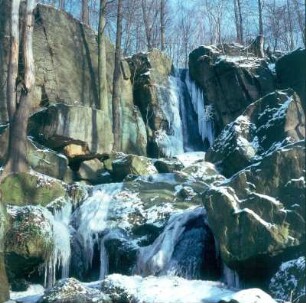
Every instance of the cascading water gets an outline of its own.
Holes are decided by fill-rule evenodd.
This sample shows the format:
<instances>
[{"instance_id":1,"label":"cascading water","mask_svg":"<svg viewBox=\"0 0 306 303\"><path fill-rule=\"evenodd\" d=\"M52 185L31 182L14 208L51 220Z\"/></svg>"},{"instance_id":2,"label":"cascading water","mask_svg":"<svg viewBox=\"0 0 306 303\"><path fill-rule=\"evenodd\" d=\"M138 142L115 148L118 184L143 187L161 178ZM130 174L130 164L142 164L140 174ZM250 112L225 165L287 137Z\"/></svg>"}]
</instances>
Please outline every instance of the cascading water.
<instances>
[{"instance_id":1,"label":"cascading water","mask_svg":"<svg viewBox=\"0 0 306 303\"><path fill-rule=\"evenodd\" d=\"M171 216L167 225L164 230L152 244L148 246L140 248L136 268L136 273L144 276L153 275L178 275L189 279L200 278L207 268L215 264L205 264L205 255L206 245L212 245L212 243L207 243L212 239L206 226L205 219L205 209L201 207L187 210L182 213L175 214ZM209 236L210 240L206 241Z\"/></svg>"},{"instance_id":2,"label":"cascading water","mask_svg":"<svg viewBox=\"0 0 306 303\"><path fill-rule=\"evenodd\" d=\"M79 209L76 215L79 221L77 228L77 233L80 238L85 255L84 257L85 261L85 266L87 269L91 268L92 263L94 254L94 246L98 245L100 249L104 247L103 237L102 233L106 230L107 226L107 218L109 209L109 205L111 201L121 188L123 184L119 183L110 184L95 186L92 195L88 198L87 198ZM101 267L106 266L102 260ZM101 268L99 272L103 271Z\"/></svg>"}]
</instances>

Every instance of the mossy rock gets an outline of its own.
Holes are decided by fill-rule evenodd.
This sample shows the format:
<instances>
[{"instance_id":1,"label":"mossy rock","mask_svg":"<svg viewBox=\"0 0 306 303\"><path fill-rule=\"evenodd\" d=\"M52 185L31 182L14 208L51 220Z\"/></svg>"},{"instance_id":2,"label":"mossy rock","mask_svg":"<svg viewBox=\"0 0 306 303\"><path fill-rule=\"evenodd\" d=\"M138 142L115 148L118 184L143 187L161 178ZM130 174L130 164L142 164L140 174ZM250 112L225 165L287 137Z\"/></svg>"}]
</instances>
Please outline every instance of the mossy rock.
<instances>
[{"instance_id":1,"label":"mossy rock","mask_svg":"<svg viewBox=\"0 0 306 303\"><path fill-rule=\"evenodd\" d=\"M21 173L17 174L12 174L5 177L0 185L0 191L2 194L2 199L3 203L8 204L21 206L24 205L40 205L45 206L54 200L58 198L66 195L66 189L64 185L61 181L41 175L37 175L26 173Z\"/></svg>"}]
</instances>

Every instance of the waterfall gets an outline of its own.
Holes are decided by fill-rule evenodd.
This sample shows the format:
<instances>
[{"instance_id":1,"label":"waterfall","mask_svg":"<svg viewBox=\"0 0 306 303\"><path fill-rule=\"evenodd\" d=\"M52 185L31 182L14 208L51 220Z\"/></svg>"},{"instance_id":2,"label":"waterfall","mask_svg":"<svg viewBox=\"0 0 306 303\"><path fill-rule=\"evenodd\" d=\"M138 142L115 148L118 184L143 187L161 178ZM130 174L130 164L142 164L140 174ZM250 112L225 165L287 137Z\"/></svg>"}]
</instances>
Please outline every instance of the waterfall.
<instances>
[{"instance_id":1,"label":"waterfall","mask_svg":"<svg viewBox=\"0 0 306 303\"><path fill-rule=\"evenodd\" d=\"M76 216L79 220L79 224L77 228L77 232L80 238L85 255L84 257L85 261L85 266L87 269L91 267L93 259L94 251L94 246L97 245L102 249L104 245L102 234L107 228L107 219L109 208L110 203L114 197L122 187L122 183L112 183L103 185L95 186L92 195L86 199L82 205L78 210ZM102 263L101 266L105 266Z\"/></svg>"},{"instance_id":2,"label":"waterfall","mask_svg":"<svg viewBox=\"0 0 306 303\"><path fill-rule=\"evenodd\" d=\"M174 75L170 75L168 81L168 88L162 87L158 87L158 92L160 96L160 102L161 108L166 119L169 124L155 132L155 139L157 144L165 156L170 157L180 154L184 153L183 140L183 136L182 123L179 111L180 97L181 97L179 83L178 84L179 78Z\"/></svg>"},{"instance_id":3,"label":"waterfall","mask_svg":"<svg viewBox=\"0 0 306 303\"><path fill-rule=\"evenodd\" d=\"M198 207L200 208L190 209L180 213L173 214L170 218L168 223L164 230L151 245L140 248L136 268L136 273L144 276L153 275L162 275L166 274L171 275L179 275L188 278L197 278L201 275L199 273L202 268L202 256L204 248L205 230L205 209Z\"/></svg>"},{"instance_id":4,"label":"waterfall","mask_svg":"<svg viewBox=\"0 0 306 303\"><path fill-rule=\"evenodd\" d=\"M192 104L194 109L198 116L198 122L199 132L202 138L203 142L207 139L210 146L212 145L214 140L213 125L213 109L211 105L205 105L205 101L203 91L197 86L195 82L191 80L189 70L186 74L185 82L188 89Z\"/></svg>"},{"instance_id":5,"label":"waterfall","mask_svg":"<svg viewBox=\"0 0 306 303\"><path fill-rule=\"evenodd\" d=\"M56 274L59 269L61 269L61 278L67 278L69 275L69 270L71 253L70 240L69 224L72 206L70 201L66 201L64 206L54 211L54 216L50 213L48 214L48 218L52 224L53 230L53 241L54 245L53 250L50 256L46 262L44 268L45 275L44 282L45 286L50 287L55 283L56 279Z\"/></svg>"}]
</instances>

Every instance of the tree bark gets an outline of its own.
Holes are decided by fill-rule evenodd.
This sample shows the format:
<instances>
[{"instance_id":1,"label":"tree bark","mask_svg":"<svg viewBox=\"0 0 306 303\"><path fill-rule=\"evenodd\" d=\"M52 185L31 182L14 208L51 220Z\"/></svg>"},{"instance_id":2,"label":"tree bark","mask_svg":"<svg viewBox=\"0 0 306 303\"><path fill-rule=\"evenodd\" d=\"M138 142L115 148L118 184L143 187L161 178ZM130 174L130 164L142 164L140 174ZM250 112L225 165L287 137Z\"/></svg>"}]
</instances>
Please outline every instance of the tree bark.
<instances>
[{"instance_id":1,"label":"tree bark","mask_svg":"<svg viewBox=\"0 0 306 303\"><path fill-rule=\"evenodd\" d=\"M20 0L12 0L11 7L11 13L10 36L10 43L9 62L8 66L7 89L7 104L9 121L12 121L16 110L16 81L18 74L19 38L19 14Z\"/></svg>"},{"instance_id":2,"label":"tree bark","mask_svg":"<svg viewBox=\"0 0 306 303\"><path fill-rule=\"evenodd\" d=\"M89 13L88 0L82 0L82 22L87 25L89 25Z\"/></svg>"},{"instance_id":3,"label":"tree bark","mask_svg":"<svg viewBox=\"0 0 306 303\"><path fill-rule=\"evenodd\" d=\"M147 43L147 45L148 51L152 50L151 32L151 31L149 23L148 15L146 5L146 1L144 0L142 0L142 11L144 24L146 37Z\"/></svg>"},{"instance_id":4,"label":"tree bark","mask_svg":"<svg viewBox=\"0 0 306 303\"><path fill-rule=\"evenodd\" d=\"M165 49L165 0L161 0L160 5L160 23L161 29L160 33L161 43L161 50L164 51Z\"/></svg>"},{"instance_id":5,"label":"tree bark","mask_svg":"<svg viewBox=\"0 0 306 303\"><path fill-rule=\"evenodd\" d=\"M114 146L114 150L119 152L120 148L120 88L121 66L120 67L121 59L121 50L122 28L122 0L118 0L117 13L117 23L116 40L115 59L115 63L113 81L113 93L112 100L113 120L113 124Z\"/></svg>"},{"instance_id":6,"label":"tree bark","mask_svg":"<svg viewBox=\"0 0 306 303\"><path fill-rule=\"evenodd\" d=\"M262 12L262 1L260 0L258 0L258 5L259 21L259 35L262 36L263 36L263 27Z\"/></svg>"},{"instance_id":7,"label":"tree bark","mask_svg":"<svg viewBox=\"0 0 306 303\"><path fill-rule=\"evenodd\" d=\"M35 5L35 0L27 0L26 5L26 15L23 24L23 34L22 38L23 42L22 57L23 55L24 70L23 89L22 87L19 103L16 107L16 109L10 121L9 132L9 136L8 159L3 174L24 172L28 170L28 165L26 157L27 145L27 131L28 119L30 108L30 103L31 101L35 83L35 70L32 44L34 20L33 12ZM15 104L17 103L15 97Z\"/></svg>"}]
</instances>

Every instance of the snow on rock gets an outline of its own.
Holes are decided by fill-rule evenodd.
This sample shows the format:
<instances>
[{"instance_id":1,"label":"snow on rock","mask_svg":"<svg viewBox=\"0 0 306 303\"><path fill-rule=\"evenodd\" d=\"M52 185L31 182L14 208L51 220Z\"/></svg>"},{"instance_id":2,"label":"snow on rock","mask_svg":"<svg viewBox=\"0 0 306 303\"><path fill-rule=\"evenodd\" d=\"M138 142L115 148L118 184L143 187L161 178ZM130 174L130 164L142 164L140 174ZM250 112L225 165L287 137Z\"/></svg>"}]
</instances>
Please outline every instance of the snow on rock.
<instances>
[{"instance_id":1,"label":"snow on rock","mask_svg":"<svg viewBox=\"0 0 306 303\"><path fill-rule=\"evenodd\" d=\"M77 280L73 278L64 279L57 282L54 287L46 291L38 303L68 303L72 302L77 303L93 303L97 302L101 303L106 302L110 302L109 297L103 294L102 292L95 288L89 287L85 284L83 284Z\"/></svg>"},{"instance_id":2,"label":"snow on rock","mask_svg":"<svg viewBox=\"0 0 306 303\"><path fill-rule=\"evenodd\" d=\"M294 301L306 294L305 281L306 283L305 274L305 258L304 256L297 259L288 261L281 264L280 268L272 278L269 286L269 290L274 297L278 299L285 300L292 300Z\"/></svg>"},{"instance_id":3,"label":"snow on rock","mask_svg":"<svg viewBox=\"0 0 306 303\"><path fill-rule=\"evenodd\" d=\"M114 274L107 277L102 283L102 290L112 298L113 302L157 303L217 303L221 302L250 303L277 303L271 297L259 289L253 289L236 292L227 288L224 284L217 282L194 280L186 280L182 278L165 276L161 277L156 277L150 276L146 278L142 278L139 276L123 276L118 274Z\"/></svg>"},{"instance_id":4,"label":"snow on rock","mask_svg":"<svg viewBox=\"0 0 306 303\"><path fill-rule=\"evenodd\" d=\"M176 158L182 162L185 167L189 166L199 161L203 161L205 156L205 152L187 152L176 156Z\"/></svg>"}]
</instances>

